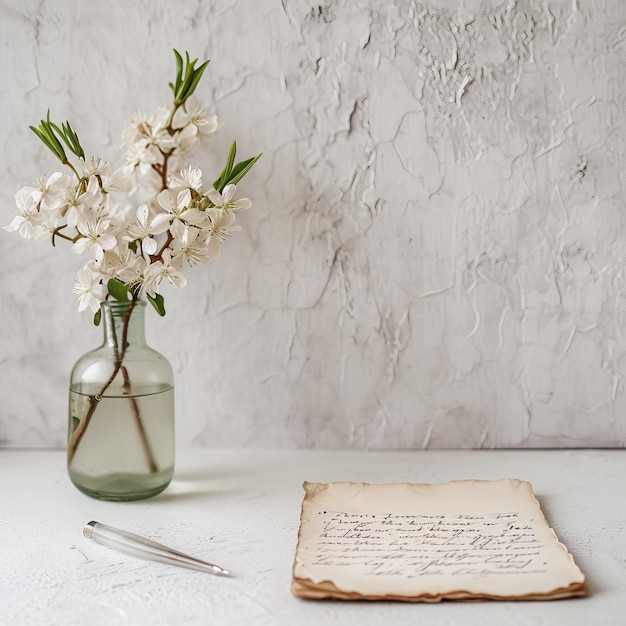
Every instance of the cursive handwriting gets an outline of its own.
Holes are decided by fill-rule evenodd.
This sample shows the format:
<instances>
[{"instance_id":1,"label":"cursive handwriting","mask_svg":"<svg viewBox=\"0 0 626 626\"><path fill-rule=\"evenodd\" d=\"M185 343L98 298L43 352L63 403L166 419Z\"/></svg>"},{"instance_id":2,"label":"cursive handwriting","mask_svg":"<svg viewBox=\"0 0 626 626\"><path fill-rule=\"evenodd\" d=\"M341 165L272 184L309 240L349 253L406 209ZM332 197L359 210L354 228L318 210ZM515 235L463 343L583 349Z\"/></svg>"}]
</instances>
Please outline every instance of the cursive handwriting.
<instances>
[{"instance_id":1,"label":"cursive handwriting","mask_svg":"<svg viewBox=\"0 0 626 626\"><path fill-rule=\"evenodd\" d=\"M481 515L414 515L374 514L320 511L321 529L315 548L315 565L338 567L359 566L368 576L400 576L410 578L424 576L481 576L545 573L545 561L541 554L542 545L537 539L530 520L521 521L517 512L503 512Z\"/></svg>"}]
</instances>

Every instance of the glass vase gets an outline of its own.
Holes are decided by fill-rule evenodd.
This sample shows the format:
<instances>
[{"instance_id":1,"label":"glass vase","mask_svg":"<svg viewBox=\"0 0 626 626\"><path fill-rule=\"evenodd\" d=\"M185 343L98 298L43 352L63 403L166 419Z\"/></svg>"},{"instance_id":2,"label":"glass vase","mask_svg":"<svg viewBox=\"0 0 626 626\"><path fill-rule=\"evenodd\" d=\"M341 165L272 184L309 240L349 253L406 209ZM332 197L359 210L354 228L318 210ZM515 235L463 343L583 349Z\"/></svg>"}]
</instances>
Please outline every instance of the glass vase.
<instances>
[{"instance_id":1,"label":"glass vase","mask_svg":"<svg viewBox=\"0 0 626 626\"><path fill-rule=\"evenodd\" d=\"M104 344L80 357L72 370L69 391L68 468L70 479L79 490L96 499L122 501L143 499L156 495L166 488L172 478L174 470L174 385L172 368L166 358L146 344L144 326L146 302L137 300L126 302L104 302L101 306L101 318L104 335Z\"/></svg>"}]
</instances>

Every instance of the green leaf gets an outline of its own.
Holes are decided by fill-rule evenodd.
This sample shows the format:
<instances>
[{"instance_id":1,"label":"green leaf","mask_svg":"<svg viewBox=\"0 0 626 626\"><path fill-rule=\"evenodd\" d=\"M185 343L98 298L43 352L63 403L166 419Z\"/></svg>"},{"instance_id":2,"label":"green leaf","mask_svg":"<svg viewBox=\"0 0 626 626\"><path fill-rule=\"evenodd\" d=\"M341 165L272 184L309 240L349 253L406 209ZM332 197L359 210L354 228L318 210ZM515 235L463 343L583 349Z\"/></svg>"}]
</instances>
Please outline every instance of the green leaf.
<instances>
[{"instance_id":1,"label":"green leaf","mask_svg":"<svg viewBox=\"0 0 626 626\"><path fill-rule=\"evenodd\" d=\"M178 96L179 100L184 101L187 99L187 93L191 84L193 80L193 65L188 65L186 71L185 77Z\"/></svg>"},{"instance_id":2,"label":"green leaf","mask_svg":"<svg viewBox=\"0 0 626 626\"><path fill-rule=\"evenodd\" d=\"M94 317L93 322L95 326L99 326L100 322L101 322L102 310L100 309L95 313Z\"/></svg>"},{"instance_id":3,"label":"green leaf","mask_svg":"<svg viewBox=\"0 0 626 626\"><path fill-rule=\"evenodd\" d=\"M183 61L181 56L178 51L174 49L174 52L176 60L176 66L177 70L176 75L176 80L174 84L173 90L175 95L181 83L181 80L183 68Z\"/></svg>"},{"instance_id":4,"label":"green leaf","mask_svg":"<svg viewBox=\"0 0 626 626\"><path fill-rule=\"evenodd\" d=\"M184 69L183 66L182 58L175 50L177 65L177 71L176 88L174 92L175 99L175 103L182 104L185 100L184 94L185 90L185 85L193 79L193 64L190 63L190 58L188 52L185 52L185 58Z\"/></svg>"},{"instance_id":5,"label":"green leaf","mask_svg":"<svg viewBox=\"0 0 626 626\"><path fill-rule=\"evenodd\" d=\"M262 152L255 157L239 163L233 168L230 178L225 184L237 184L260 158L262 156Z\"/></svg>"},{"instance_id":6,"label":"green leaf","mask_svg":"<svg viewBox=\"0 0 626 626\"><path fill-rule=\"evenodd\" d=\"M42 125L38 128L32 126L28 126L39 138L43 142L45 146L49 148L58 159L63 162L67 159L62 146L57 142L52 134L53 139L50 138L50 131L44 126L45 122L42 121Z\"/></svg>"},{"instance_id":7,"label":"green leaf","mask_svg":"<svg viewBox=\"0 0 626 626\"><path fill-rule=\"evenodd\" d=\"M67 120L60 129L56 124L49 122L47 123L51 128L55 130L70 150L77 156L84 159L85 155L77 136Z\"/></svg>"},{"instance_id":8,"label":"green leaf","mask_svg":"<svg viewBox=\"0 0 626 626\"><path fill-rule=\"evenodd\" d=\"M199 68L194 71L193 79L185 95L185 99L186 99L193 94L206 68L210 61L211 60L207 60L206 62L202 64Z\"/></svg>"},{"instance_id":9,"label":"green leaf","mask_svg":"<svg viewBox=\"0 0 626 626\"><path fill-rule=\"evenodd\" d=\"M28 127L37 135L40 140L48 146L47 139L45 135L37 128L31 125Z\"/></svg>"},{"instance_id":10,"label":"green leaf","mask_svg":"<svg viewBox=\"0 0 626 626\"><path fill-rule=\"evenodd\" d=\"M176 60L177 71L175 83L170 83L170 87L173 91L174 95L174 105L179 106L184 103L194 92L210 60L205 61L200 67L195 68L198 58L191 60L188 52L185 52L185 59L184 63L182 57L178 51L174 49Z\"/></svg>"},{"instance_id":11,"label":"green leaf","mask_svg":"<svg viewBox=\"0 0 626 626\"><path fill-rule=\"evenodd\" d=\"M240 162L236 164L231 172L230 178L232 179L232 178L240 173L243 169L245 167L254 159L251 158Z\"/></svg>"},{"instance_id":12,"label":"green leaf","mask_svg":"<svg viewBox=\"0 0 626 626\"><path fill-rule=\"evenodd\" d=\"M40 128L47 136L49 141L54 145L58 152L64 154L63 148L60 142L56 136L53 129L52 124L49 120L47 121L41 120ZM49 111L48 114L49 117Z\"/></svg>"},{"instance_id":13,"label":"green leaf","mask_svg":"<svg viewBox=\"0 0 626 626\"><path fill-rule=\"evenodd\" d=\"M46 120L41 120L38 127L29 126L30 128L39 138L54 154L62 163L68 164L66 153L58 137L59 137L74 154L80 158L84 158L84 152L77 135L71 127L68 121L62 124L60 129L50 118L50 111L48 108Z\"/></svg>"},{"instance_id":14,"label":"green leaf","mask_svg":"<svg viewBox=\"0 0 626 626\"><path fill-rule=\"evenodd\" d=\"M147 298L160 316L165 316L166 313L164 305L164 299L161 294L157 294L154 298L147 294Z\"/></svg>"},{"instance_id":15,"label":"green leaf","mask_svg":"<svg viewBox=\"0 0 626 626\"><path fill-rule=\"evenodd\" d=\"M74 154L80 158L85 158L84 150L81 145L77 135L70 125L67 120L62 126L65 132L66 141L68 142L68 145Z\"/></svg>"},{"instance_id":16,"label":"green leaf","mask_svg":"<svg viewBox=\"0 0 626 626\"><path fill-rule=\"evenodd\" d=\"M110 278L107 284L108 290L111 296L117 300L123 302L128 301L129 291L127 286L122 282L114 278Z\"/></svg>"},{"instance_id":17,"label":"green leaf","mask_svg":"<svg viewBox=\"0 0 626 626\"><path fill-rule=\"evenodd\" d=\"M236 155L236 141L233 141L228 155L226 164L219 177L214 183L213 187L221 192L223 188L231 174L233 167L234 160Z\"/></svg>"},{"instance_id":18,"label":"green leaf","mask_svg":"<svg viewBox=\"0 0 626 626\"><path fill-rule=\"evenodd\" d=\"M138 246L138 240L134 240L128 243L129 250L130 249L135 253L137 252Z\"/></svg>"}]
</instances>

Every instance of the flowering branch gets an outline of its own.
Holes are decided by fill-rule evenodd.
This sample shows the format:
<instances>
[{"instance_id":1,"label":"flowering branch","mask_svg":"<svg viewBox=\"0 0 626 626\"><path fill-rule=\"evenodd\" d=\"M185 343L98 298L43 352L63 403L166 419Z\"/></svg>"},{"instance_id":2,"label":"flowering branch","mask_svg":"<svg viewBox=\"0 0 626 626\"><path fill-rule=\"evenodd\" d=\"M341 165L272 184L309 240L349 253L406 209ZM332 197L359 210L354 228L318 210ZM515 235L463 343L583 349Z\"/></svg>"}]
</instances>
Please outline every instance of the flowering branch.
<instances>
[{"instance_id":1,"label":"flowering branch","mask_svg":"<svg viewBox=\"0 0 626 626\"><path fill-rule=\"evenodd\" d=\"M226 238L240 228L234 224L237 211L252 207L248 198L235 199L236 186L261 155L236 163L236 142L232 144L223 170L212 185L205 189L202 169L189 166L188 159L196 146L216 132L220 125L218 118L198 106L194 94L209 61L196 68L197 59L191 60L187 52L184 59L175 49L176 77L172 83L173 101L170 107L160 107L150 115L138 113L127 124L121 136L126 163L115 169L98 157L87 160L78 136L68 121L59 126L50 120L50 111L37 127L29 127L72 174L56 172L20 189L15 196L15 216L5 230L16 231L24 238L49 239L54 247L57 238L71 243L71 253L87 255L88 260L77 273L73 290L78 299L78 311L89 309L94 313L94 323L100 323L102 302L109 299L131 302L124 320L121 350L116 351L113 371L98 393L89 397L85 412L72 433L68 448L68 461L72 461L100 400L120 371L126 388L130 391L130 381L124 364L130 315L139 300L146 298L160 315L165 315L164 298L158 291L163 279L180 288L186 285L183 268L216 259ZM132 410L151 471L158 470L144 430L138 404L130 397ZM143 200L132 216L123 208L134 194L140 194ZM75 159L71 162L66 148Z\"/></svg>"},{"instance_id":2,"label":"flowering branch","mask_svg":"<svg viewBox=\"0 0 626 626\"><path fill-rule=\"evenodd\" d=\"M196 102L194 93L208 64L208 60L196 67L198 61L175 51L176 78L170 85L174 99L170 107L160 107L152 115L138 114L129 121L121 136L127 162L116 170L97 157L87 161L79 138L68 121L58 126L47 115L33 131L58 159L72 171L70 176L57 172L46 178L37 179L34 185L21 188L16 195L15 218L5 229L18 232L24 238L48 238L54 246L57 238L72 243L72 253L89 255L89 259L78 273L74 286L81 311L89 308L97 314L101 302L112 296L108 288L110 278L125 284L135 297L148 299L162 316L165 312L159 286L164 279L181 288L187 283L182 271L186 265L209 262L219 256L221 244L240 227L235 225L237 211L252 206L247 198L235 199L236 186L261 155L236 163L236 142L232 144L224 168L212 185L205 189L201 169L188 166L188 158L195 146L215 133L220 124L216 116L207 114ZM127 216L120 202L139 192L145 200L133 215ZM70 162L69 153L78 159L76 163Z\"/></svg>"}]
</instances>

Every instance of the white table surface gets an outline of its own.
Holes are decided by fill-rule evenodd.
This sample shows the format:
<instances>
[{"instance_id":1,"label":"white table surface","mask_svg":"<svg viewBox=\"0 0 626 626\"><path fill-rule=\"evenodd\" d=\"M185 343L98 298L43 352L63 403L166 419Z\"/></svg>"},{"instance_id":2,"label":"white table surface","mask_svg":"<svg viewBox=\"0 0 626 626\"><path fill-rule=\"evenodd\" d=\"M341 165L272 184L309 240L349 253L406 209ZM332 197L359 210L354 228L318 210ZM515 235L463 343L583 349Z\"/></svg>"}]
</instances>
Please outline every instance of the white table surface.
<instances>
[{"instance_id":1,"label":"white table surface","mask_svg":"<svg viewBox=\"0 0 626 626\"><path fill-rule=\"evenodd\" d=\"M428 626L571 625L625 626L626 617L626 451L416 451L388 452L194 449L178 452L176 477L167 490L151 500L131 503L97 502L77 491L66 476L63 451L0 451L0 624L113 626L118 625L333 625L423 624ZM306 601L292 597L289 587L303 494L302 481L441 482L458 479L499 479L507 476L531 481L548 521L586 575L590 592L587 598L539 602L477 602L429 604L375 602ZM129 530L229 568L236 576L228 579L126 556L82 537L82 525L93 519Z\"/></svg>"}]
</instances>

